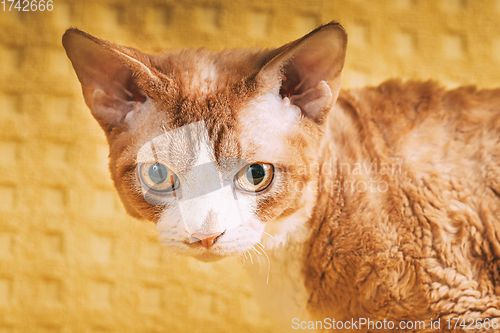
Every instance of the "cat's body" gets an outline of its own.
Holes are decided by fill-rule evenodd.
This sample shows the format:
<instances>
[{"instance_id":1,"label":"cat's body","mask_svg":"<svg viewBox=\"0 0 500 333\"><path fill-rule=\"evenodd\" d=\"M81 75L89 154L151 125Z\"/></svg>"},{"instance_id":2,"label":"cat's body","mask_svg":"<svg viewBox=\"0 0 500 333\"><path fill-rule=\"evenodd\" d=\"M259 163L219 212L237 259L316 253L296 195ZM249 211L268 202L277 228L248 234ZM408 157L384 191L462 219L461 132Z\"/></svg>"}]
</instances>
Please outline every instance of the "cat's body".
<instances>
[{"instance_id":1,"label":"cat's body","mask_svg":"<svg viewBox=\"0 0 500 333\"><path fill-rule=\"evenodd\" d=\"M323 308L323 313L343 313L345 319L358 317L415 320L459 318L494 318L499 315L498 242L500 207L499 185L500 175L500 90L476 92L472 87L446 92L434 83L405 83L392 81L375 88L359 90L340 97L330 117L331 138L326 140L327 158L340 165L362 165L362 173L339 168L333 178L341 182L352 181L355 186L372 181L376 191L352 191L346 186L326 200L326 210L313 219L313 231L305 261L308 289L312 290L311 303ZM343 302L349 297L348 306ZM378 171L373 171L378 163Z\"/></svg>"},{"instance_id":2,"label":"cat's body","mask_svg":"<svg viewBox=\"0 0 500 333\"><path fill-rule=\"evenodd\" d=\"M454 319L500 318L500 279L499 275L500 239L500 90L477 91L469 87L446 92L435 83L388 81L380 86L338 93L346 43L342 27L332 23L280 49L263 51L186 51L155 56L102 41L75 30L68 31L63 41L83 87L85 101L105 132L110 146L111 174L127 211L134 216L155 221L162 243L177 251L209 262L230 255L241 255L256 284L257 295L284 330L294 331L326 317L357 324L350 328L368 332L368 326L360 327L359 319L394 321L395 325L384 330L397 332L400 321L424 321L426 331L442 331L455 325ZM220 183L229 186L213 189L199 188L199 183L209 179L212 171L219 172ZM247 263L259 257L264 275L258 272L260 266ZM429 322L441 318L439 329ZM265 275L270 262L269 283ZM261 254L265 249L269 262ZM159 179L162 171L169 174Z\"/></svg>"},{"instance_id":3,"label":"cat's body","mask_svg":"<svg viewBox=\"0 0 500 333\"><path fill-rule=\"evenodd\" d=\"M470 87L447 91L433 82L411 82L389 81L378 87L342 92L328 119L328 128L322 147L323 155L321 165L331 167L322 173L324 187L310 224L312 231L306 243L288 244L291 255L284 260L283 250L267 251L279 274L273 275L270 290L285 288L293 291L293 297L282 297L280 301L295 308L297 312L282 311L288 323L295 318L308 322L307 309L319 319L331 317L345 321L362 318L415 321L426 320L426 327L430 328L430 319L436 320L441 316L441 329L447 328L447 318L497 318L500 314L498 270L500 217L500 90L480 91ZM265 286L263 300L270 310L277 308ZM289 276L288 272L297 271L300 266L303 275ZM306 298L306 311L300 306Z\"/></svg>"}]
</instances>

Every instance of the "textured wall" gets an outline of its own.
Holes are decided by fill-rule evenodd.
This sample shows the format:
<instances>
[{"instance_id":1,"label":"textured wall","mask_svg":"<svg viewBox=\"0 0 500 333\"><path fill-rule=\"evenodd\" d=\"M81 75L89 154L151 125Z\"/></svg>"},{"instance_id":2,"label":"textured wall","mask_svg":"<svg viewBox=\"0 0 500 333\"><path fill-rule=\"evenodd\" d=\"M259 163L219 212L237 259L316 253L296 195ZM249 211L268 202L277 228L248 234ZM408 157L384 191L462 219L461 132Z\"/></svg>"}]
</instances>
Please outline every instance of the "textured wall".
<instances>
[{"instance_id":1,"label":"textured wall","mask_svg":"<svg viewBox=\"0 0 500 333\"><path fill-rule=\"evenodd\" d=\"M176 1L55 0L53 12L4 12L0 3L0 332L276 332L272 319L258 309L238 258L211 264L201 264L192 259L169 255L158 246L153 225L127 217L112 186L107 169L107 147L103 135L84 104L79 84L61 45L61 37L66 27L75 26L101 37L148 51L159 51L166 48L199 47L216 48L277 46L300 36L318 25L334 19L345 24L350 39L343 86L374 84L393 76L409 78L436 78L449 85L471 83L486 87L496 86L500 72L500 0L423 0L277 1L273 0L235 1L200 0Z\"/></svg>"}]
</instances>

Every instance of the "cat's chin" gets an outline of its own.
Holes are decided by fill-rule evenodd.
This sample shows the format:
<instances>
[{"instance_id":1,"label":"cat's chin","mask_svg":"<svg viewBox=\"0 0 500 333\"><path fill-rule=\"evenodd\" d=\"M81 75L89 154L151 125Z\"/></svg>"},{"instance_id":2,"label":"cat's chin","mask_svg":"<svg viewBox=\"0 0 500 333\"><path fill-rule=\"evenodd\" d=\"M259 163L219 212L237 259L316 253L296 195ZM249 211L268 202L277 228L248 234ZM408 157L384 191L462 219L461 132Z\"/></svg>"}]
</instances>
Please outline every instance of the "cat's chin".
<instances>
[{"instance_id":1,"label":"cat's chin","mask_svg":"<svg viewBox=\"0 0 500 333\"><path fill-rule=\"evenodd\" d=\"M197 255L192 255L192 257L200 261L205 262L213 262L218 261L222 259L228 257L226 256L219 255L212 253L203 253L205 254Z\"/></svg>"}]
</instances>

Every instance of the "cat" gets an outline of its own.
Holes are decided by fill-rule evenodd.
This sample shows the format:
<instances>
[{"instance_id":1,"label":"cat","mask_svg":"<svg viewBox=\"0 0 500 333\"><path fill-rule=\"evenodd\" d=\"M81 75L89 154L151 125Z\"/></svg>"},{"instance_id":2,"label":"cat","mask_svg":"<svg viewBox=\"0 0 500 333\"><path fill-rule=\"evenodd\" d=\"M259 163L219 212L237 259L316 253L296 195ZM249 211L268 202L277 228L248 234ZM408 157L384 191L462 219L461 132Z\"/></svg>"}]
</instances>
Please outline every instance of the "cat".
<instances>
[{"instance_id":1,"label":"cat","mask_svg":"<svg viewBox=\"0 0 500 333\"><path fill-rule=\"evenodd\" d=\"M285 331L301 329L396 332L493 331L500 323L500 90L478 90L471 86L448 90L433 81L422 82L393 79L376 86L350 90L339 90L347 45L347 34L339 23L331 22L292 42L278 48L263 50L184 50L150 54L102 40L74 28L65 31L63 45L82 86L84 101L105 133L109 145L111 177L127 212L134 217L155 222L160 242L174 251L208 262L235 255L251 260L253 254L267 255L272 271L267 279L261 278L256 265L246 265L255 285L257 297Z\"/></svg>"}]
</instances>

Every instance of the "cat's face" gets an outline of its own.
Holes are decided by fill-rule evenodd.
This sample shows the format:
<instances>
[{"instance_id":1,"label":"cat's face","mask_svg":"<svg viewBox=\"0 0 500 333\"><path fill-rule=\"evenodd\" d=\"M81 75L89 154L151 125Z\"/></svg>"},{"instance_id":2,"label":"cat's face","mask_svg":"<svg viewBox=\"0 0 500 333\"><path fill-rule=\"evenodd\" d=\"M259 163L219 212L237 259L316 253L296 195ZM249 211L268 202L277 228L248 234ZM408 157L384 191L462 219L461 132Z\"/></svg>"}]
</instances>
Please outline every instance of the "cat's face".
<instances>
[{"instance_id":1,"label":"cat's face","mask_svg":"<svg viewBox=\"0 0 500 333\"><path fill-rule=\"evenodd\" d=\"M268 246L284 243L290 238L302 238L308 235L307 221L312 212L318 191L318 157L323 124L329 110L337 98L345 50L346 38L343 29L334 23L318 29L304 38L277 49L259 52L251 50L233 50L218 52L188 50L157 55L148 55L98 39L76 30L68 30L62 41L82 85L85 101L106 134L110 148L110 168L113 180L125 207L132 216L148 219L156 223L160 242L177 252L208 261L246 252L261 242Z\"/></svg>"}]
</instances>

